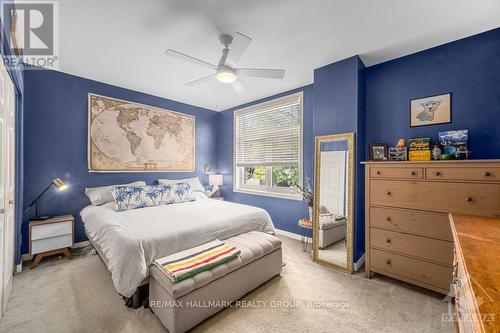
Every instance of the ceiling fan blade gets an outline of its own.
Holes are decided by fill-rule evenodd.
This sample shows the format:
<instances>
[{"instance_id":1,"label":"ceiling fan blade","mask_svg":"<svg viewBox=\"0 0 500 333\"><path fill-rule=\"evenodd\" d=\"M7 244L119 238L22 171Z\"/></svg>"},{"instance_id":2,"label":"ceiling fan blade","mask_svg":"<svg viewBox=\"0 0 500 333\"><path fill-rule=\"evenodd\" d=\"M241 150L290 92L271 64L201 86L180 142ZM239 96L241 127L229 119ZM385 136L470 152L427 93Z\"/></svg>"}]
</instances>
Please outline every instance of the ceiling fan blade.
<instances>
[{"instance_id":1,"label":"ceiling fan blade","mask_svg":"<svg viewBox=\"0 0 500 333\"><path fill-rule=\"evenodd\" d=\"M215 79L216 75L217 74L211 74L211 75L189 82L184 85L189 86L196 86L210 81Z\"/></svg>"},{"instance_id":2,"label":"ceiling fan blade","mask_svg":"<svg viewBox=\"0 0 500 333\"><path fill-rule=\"evenodd\" d=\"M230 66L234 68L250 44L252 39L238 32L234 32L236 33L232 34L233 40L232 44L229 47L229 53L226 61Z\"/></svg>"},{"instance_id":3,"label":"ceiling fan blade","mask_svg":"<svg viewBox=\"0 0 500 333\"><path fill-rule=\"evenodd\" d=\"M182 60L195 64L208 68L215 70L217 70L217 66L214 65L204 61L190 56L172 49L167 49L165 52L166 55Z\"/></svg>"},{"instance_id":4,"label":"ceiling fan blade","mask_svg":"<svg viewBox=\"0 0 500 333\"><path fill-rule=\"evenodd\" d=\"M285 74L285 70L281 69L265 69L245 68L241 68L237 70L238 74L238 75L250 77L272 78L273 79L283 79Z\"/></svg>"},{"instance_id":5,"label":"ceiling fan blade","mask_svg":"<svg viewBox=\"0 0 500 333\"><path fill-rule=\"evenodd\" d=\"M232 88L236 91L235 92L241 95L245 93L246 91L245 87L242 84L239 80L236 80L232 83L231 84Z\"/></svg>"}]
</instances>

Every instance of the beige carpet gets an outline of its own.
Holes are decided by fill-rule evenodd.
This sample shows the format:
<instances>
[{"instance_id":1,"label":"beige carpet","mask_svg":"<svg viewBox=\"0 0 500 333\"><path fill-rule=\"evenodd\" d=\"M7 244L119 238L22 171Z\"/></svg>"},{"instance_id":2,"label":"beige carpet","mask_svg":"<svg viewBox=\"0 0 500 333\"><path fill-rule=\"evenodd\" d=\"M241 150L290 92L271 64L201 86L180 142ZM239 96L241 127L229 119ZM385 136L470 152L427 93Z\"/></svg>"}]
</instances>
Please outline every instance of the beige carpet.
<instances>
[{"instance_id":1,"label":"beige carpet","mask_svg":"<svg viewBox=\"0 0 500 333\"><path fill-rule=\"evenodd\" d=\"M344 267L346 266L347 258L346 245L345 238L334 243L323 249L318 249L318 254L319 258L338 265Z\"/></svg>"},{"instance_id":2,"label":"beige carpet","mask_svg":"<svg viewBox=\"0 0 500 333\"><path fill-rule=\"evenodd\" d=\"M283 241L284 259L287 265L281 276L273 279L248 295L242 300L267 302L265 307L227 309L209 319L194 329L195 332L415 332L433 332L454 331L449 327L442 327L441 315L447 312L447 303L441 301L443 296L385 278L377 277L371 280L365 279L362 273L351 275L343 274L311 262L308 254L302 252L300 242L282 236ZM32 271L28 268L14 277L14 286L7 310L0 323L0 332L164 332L162 325L149 310L143 308L136 310L125 308L121 297L114 291L110 275L97 255L70 260L53 260ZM334 302L346 302L343 309L335 308L343 304ZM315 302L313 307L308 301Z\"/></svg>"}]
</instances>

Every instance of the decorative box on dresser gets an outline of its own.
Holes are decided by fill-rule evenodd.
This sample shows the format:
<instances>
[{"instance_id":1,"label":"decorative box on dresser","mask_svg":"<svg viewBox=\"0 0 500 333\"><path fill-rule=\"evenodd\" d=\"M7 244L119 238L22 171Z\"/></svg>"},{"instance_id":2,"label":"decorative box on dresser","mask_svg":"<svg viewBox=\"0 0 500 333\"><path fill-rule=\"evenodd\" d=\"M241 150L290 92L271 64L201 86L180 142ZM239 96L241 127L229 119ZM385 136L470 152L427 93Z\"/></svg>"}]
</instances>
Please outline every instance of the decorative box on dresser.
<instances>
[{"instance_id":1,"label":"decorative box on dresser","mask_svg":"<svg viewBox=\"0 0 500 333\"><path fill-rule=\"evenodd\" d=\"M449 292L453 273L453 238L449 222L448 213L454 213L493 217L500 217L500 160L465 160L463 161L447 161L365 162L366 170L366 215L365 219L366 237L365 274L370 279L375 272L446 294Z\"/></svg>"},{"instance_id":2,"label":"decorative box on dresser","mask_svg":"<svg viewBox=\"0 0 500 333\"><path fill-rule=\"evenodd\" d=\"M454 243L454 250L455 254L453 279L457 325L460 333L479 332L500 332L500 219L473 216L450 214L450 220Z\"/></svg>"}]
</instances>

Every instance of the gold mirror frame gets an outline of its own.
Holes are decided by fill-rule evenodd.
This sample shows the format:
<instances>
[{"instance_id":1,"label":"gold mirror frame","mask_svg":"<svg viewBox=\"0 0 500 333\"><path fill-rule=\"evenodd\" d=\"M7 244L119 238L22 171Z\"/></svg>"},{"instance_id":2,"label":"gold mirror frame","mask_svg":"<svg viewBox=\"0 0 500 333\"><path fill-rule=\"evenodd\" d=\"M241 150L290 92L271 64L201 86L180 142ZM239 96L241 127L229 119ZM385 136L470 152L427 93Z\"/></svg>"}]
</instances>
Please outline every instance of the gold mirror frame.
<instances>
[{"instance_id":1,"label":"gold mirror frame","mask_svg":"<svg viewBox=\"0 0 500 333\"><path fill-rule=\"evenodd\" d=\"M313 233L313 261L337 270L353 274L353 240L354 210L354 166L355 144L355 133L344 133L342 134L337 134L320 136L316 136L315 141L315 158L314 191ZM341 266L319 258L318 246L319 228L319 202L320 192L319 194L320 184L319 176L320 168L320 146L322 142L332 141L333 140L347 140L348 144L348 204L347 229L346 233L347 245L346 247L347 255L346 267Z\"/></svg>"}]
</instances>

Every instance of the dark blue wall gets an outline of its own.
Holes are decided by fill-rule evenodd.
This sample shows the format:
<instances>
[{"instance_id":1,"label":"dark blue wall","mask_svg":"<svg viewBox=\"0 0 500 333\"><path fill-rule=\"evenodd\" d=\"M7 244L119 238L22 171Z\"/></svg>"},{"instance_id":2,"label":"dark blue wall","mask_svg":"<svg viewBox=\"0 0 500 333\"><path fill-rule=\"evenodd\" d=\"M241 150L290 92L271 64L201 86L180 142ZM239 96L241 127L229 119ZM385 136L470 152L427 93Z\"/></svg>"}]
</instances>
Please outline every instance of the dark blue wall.
<instances>
[{"instance_id":1,"label":"dark blue wall","mask_svg":"<svg viewBox=\"0 0 500 333\"><path fill-rule=\"evenodd\" d=\"M300 234L300 229L297 225L298 219L309 216L306 204L302 201L277 198L233 192L233 179L232 175L233 169L233 118L234 110L301 91L303 92L304 101L303 106L303 131L304 149L303 158L304 164L303 177L309 177L313 183L314 147L312 130L313 102L313 86L309 85L304 87L293 90L230 109L220 113L219 124L220 131L218 139L219 145L219 168L218 172L224 174L224 184L221 188L221 194L228 200L260 207L268 211L276 228L295 233Z\"/></svg>"},{"instance_id":2,"label":"dark blue wall","mask_svg":"<svg viewBox=\"0 0 500 333\"><path fill-rule=\"evenodd\" d=\"M76 242L86 240L79 214L80 210L90 203L84 195L84 188L88 187L141 180L151 183L162 176L176 178L193 176L193 173L89 173L87 165L87 104L88 92L116 98L128 100L180 112L196 116L196 173L205 184L209 181L203 171L203 166L207 161L213 169L217 169L217 143L218 113L207 109L200 108L94 81L54 71L42 70L26 70L25 74L24 171L24 207L54 178L59 177L70 184L70 188L64 192L51 191L40 201L41 213L54 215L65 214L72 214L77 218L76 227ZM31 211L24 216L22 253L28 252L27 220L35 213Z\"/></svg>"},{"instance_id":3,"label":"dark blue wall","mask_svg":"<svg viewBox=\"0 0 500 333\"><path fill-rule=\"evenodd\" d=\"M332 141L322 142L320 145L320 151L322 152L335 151L347 151L348 149L348 142L347 140L343 140L341 141Z\"/></svg>"},{"instance_id":4,"label":"dark blue wall","mask_svg":"<svg viewBox=\"0 0 500 333\"><path fill-rule=\"evenodd\" d=\"M359 57L355 56L314 70L314 105L313 134L314 136L354 132L357 130L358 105L358 75Z\"/></svg>"},{"instance_id":5,"label":"dark blue wall","mask_svg":"<svg viewBox=\"0 0 500 333\"><path fill-rule=\"evenodd\" d=\"M366 70L366 89L367 143L385 142L394 146L398 138L429 137L436 143L438 131L461 129L469 129L470 148L474 159L500 157L500 140L499 136L500 122L500 28L491 31L453 42L371 67ZM409 100L420 97L440 94L452 92L452 123L447 124L409 128Z\"/></svg>"},{"instance_id":6,"label":"dark blue wall","mask_svg":"<svg viewBox=\"0 0 500 333\"><path fill-rule=\"evenodd\" d=\"M358 260L364 253L365 243L364 236L365 232L364 223L364 169L359 163L364 160L365 152L365 106L364 65L357 55L338 62L314 70L314 97L313 136L346 133L352 132L356 133L355 162L355 187L354 220L354 261Z\"/></svg>"}]
</instances>

